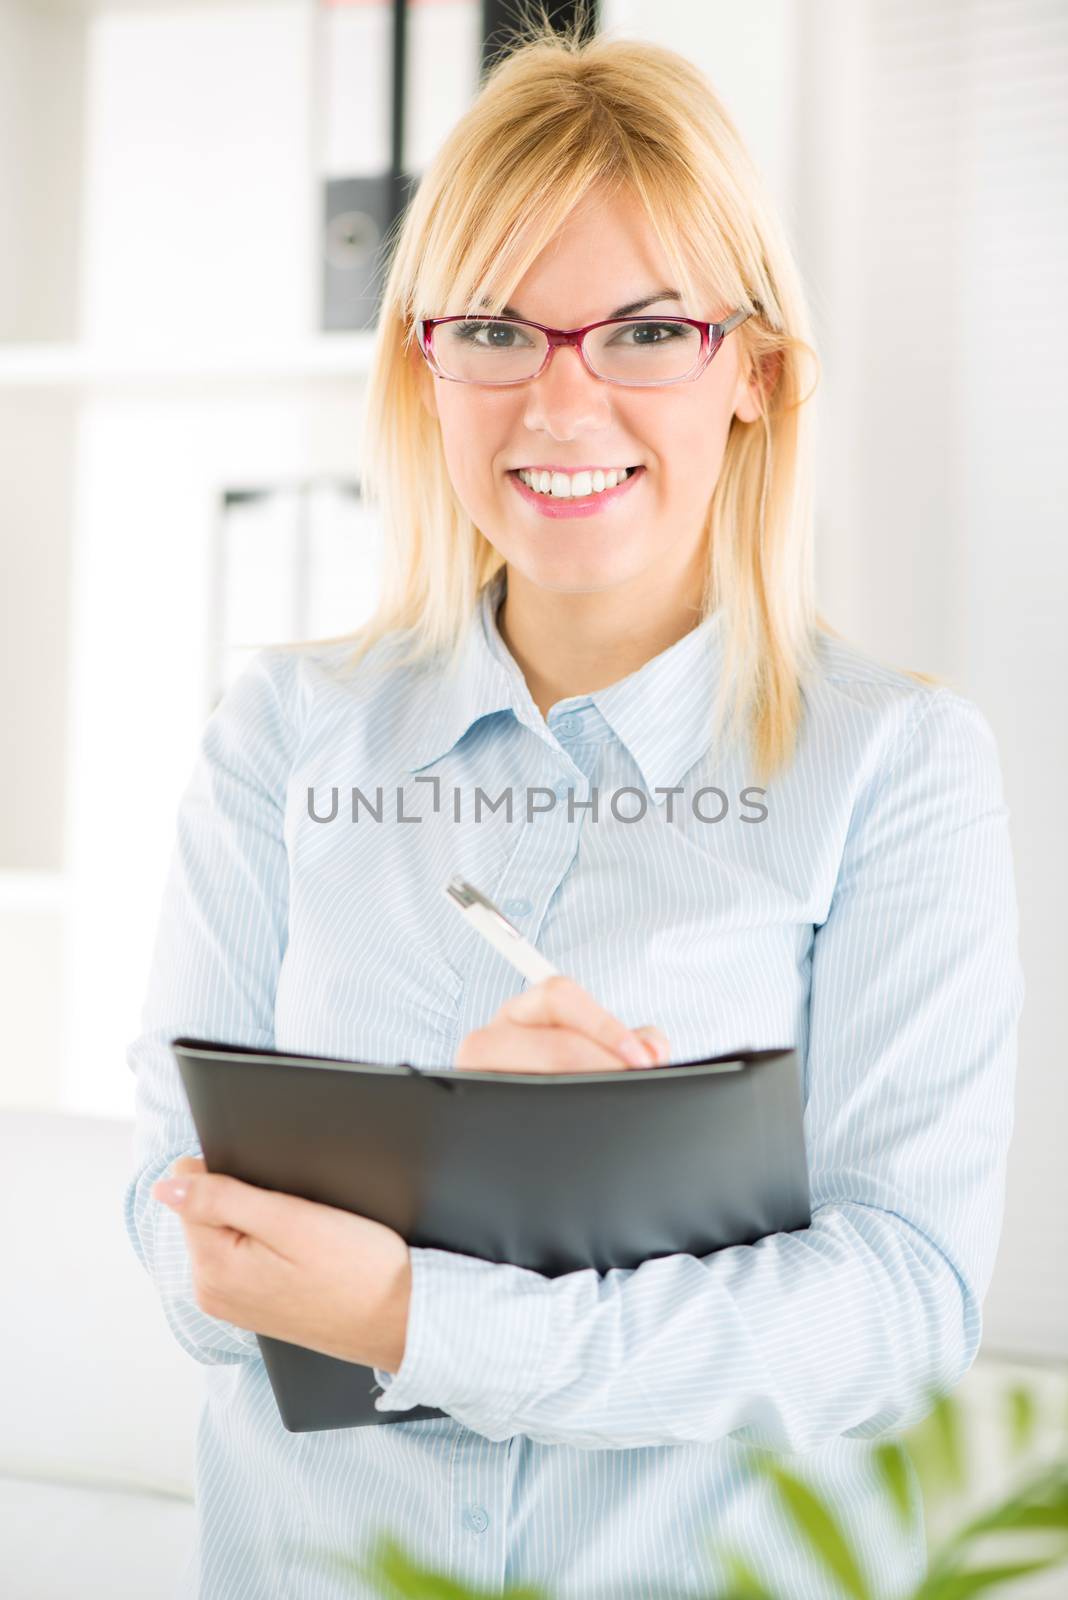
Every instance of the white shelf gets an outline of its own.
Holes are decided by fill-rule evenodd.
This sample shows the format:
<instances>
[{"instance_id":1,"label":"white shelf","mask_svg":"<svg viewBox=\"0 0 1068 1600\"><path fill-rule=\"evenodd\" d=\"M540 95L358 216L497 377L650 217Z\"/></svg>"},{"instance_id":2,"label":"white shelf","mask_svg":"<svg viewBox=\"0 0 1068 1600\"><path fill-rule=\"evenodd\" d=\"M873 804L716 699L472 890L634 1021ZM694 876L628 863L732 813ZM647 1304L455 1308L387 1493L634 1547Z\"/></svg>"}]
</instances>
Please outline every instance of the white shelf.
<instances>
[{"instance_id":1,"label":"white shelf","mask_svg":"<svg viewBox=\"0 0 1068 1600\"><path fill-rule=\"evenodd\" d=\"M0 914L25 911L62 910L66 902L66 881L64 873L8 870L0 872Z\"/></svg>"},{"instance_id":2,"label":"white shelf","mask_svg":"<svg viewBox=\"0 0 1068 1600\"><path fill-rule=\"evenodd\" d=\"M374 338L373 329L350 333L322 334L290 345L176 350L110 350L79 343L0 344L0 389L29 387L78 388L149 382L164 385L171 383L336 378L362 379L367 374Z\"/></svg>"},{"instance_id":3,"label":"white shelf","mask_svg":"<svg viewBox=\"0 0 1068 1600\"><path fill-rule=\"evenodd\" d=\"M148 12L163 10L192 10L199 6L212 3L212 0L42 0L38 0L42 10L78 17L88 17L118 9L133 12L139 11ZM29 0L21 0L25 5Z\"/></svg>"}]
</instances>

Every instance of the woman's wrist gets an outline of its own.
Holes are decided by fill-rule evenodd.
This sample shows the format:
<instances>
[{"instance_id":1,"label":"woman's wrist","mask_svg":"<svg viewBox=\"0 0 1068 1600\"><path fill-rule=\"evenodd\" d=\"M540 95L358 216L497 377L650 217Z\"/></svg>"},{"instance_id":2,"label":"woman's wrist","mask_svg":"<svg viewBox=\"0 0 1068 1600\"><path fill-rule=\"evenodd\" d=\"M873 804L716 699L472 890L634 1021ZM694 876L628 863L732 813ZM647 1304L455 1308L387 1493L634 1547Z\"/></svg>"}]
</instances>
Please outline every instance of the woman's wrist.
<instances>
[{"instance_id":1,"label":"woman's wrist","mask_svg":"<svg viewBox=\"0 0 1068 1600\"><path fill-rule=\"evenodd\" d=\"M364 1358L364 1364L395 1375L403 1361L406 1345L412 1278L410 1251L405 1244L403 1258L388 1285L375 1321L375 1346Z\"/></svg>"}]
</instances>

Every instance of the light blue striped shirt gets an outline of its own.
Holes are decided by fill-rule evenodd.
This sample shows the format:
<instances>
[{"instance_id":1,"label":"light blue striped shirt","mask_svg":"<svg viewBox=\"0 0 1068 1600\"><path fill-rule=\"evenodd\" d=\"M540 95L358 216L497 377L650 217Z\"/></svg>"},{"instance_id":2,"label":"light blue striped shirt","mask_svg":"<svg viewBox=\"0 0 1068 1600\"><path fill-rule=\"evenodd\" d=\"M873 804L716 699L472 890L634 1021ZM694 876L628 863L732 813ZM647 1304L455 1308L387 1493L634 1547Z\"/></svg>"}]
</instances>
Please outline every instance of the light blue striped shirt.
<instances>
[{"instance_id":1,"label":"light blue striped shirt","mask_svg":"<svg viewBox=\"0 0 1068 1600\"><path fill-rule=\"evenodd\" d=\"M795 763L758 793L743 751L711 741L710 713L724 646L719 612L616 685L556 702L544 719L495 626L504 573L485 588L466 635L460 677L389 661L394 635L346 675L339 646L257 652L210 717L183 797L139 1037L129 1047L137 1105L135 1168L124 1200L127 1229L178 1342L206 1371L198 1440L198 1573L189 1591L206 1600L347 1600L378 1592L331 1570L331 1552L365 1558L381 1533L393 1533L417 1559L493 1593L520 1581L583 1600L712 1593L725 1576L715 1549L738 1548L769 1586L792 1599L830 1595L764 1482L745 1468L747 1442L794 1454L789 1464L834 1502L879 1596L904 1596L925 1567L922 1534L903 1535L877 1485L872 1443L920 1418L928 1389L954 1385L974 1359L1000 1230L1022 990L1011 845L996 742L982 713L952 688L926 686L821 633ZM442 1067L524 982L459 916L440 890L456 871L488 893L551 961L627 1024L661 1026L677 1061L752 1046L798 1046L813 1215L811 1228L698 1257L681 1253L600 1274L591 1269L556 1277L434 1249L412 1249L413 1287L405 1360L395 1376L379 1371L379 1411L436 1405L448 1417L302 1435L283 1428L254 1336L198 1308L179 1217L149 1192L177 1156L201 1152L167 1040L182 1034L318 1054Z\"/></svg>"}]
</instances>

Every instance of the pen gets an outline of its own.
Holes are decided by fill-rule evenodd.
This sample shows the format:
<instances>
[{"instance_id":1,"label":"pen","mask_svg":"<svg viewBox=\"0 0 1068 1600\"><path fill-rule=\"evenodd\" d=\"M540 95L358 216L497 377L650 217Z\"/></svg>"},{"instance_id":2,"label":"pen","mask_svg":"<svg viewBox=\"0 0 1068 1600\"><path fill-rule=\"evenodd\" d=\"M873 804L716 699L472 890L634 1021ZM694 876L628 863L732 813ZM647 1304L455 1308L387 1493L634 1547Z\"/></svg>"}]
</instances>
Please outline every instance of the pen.
<instances>
[{"instance_id":1,"label":"pen","mask_svg":"<svg viewBox=\"0 0 1068 1600\"><path fill-rule=\"evenodd\" d=\"M528 980L536 982L558 974L558 970L539 953L489 899L460 877L454 875L444 887L444 892L458 908L468 922L481 934Z\"/></svg>"}]
</instances>

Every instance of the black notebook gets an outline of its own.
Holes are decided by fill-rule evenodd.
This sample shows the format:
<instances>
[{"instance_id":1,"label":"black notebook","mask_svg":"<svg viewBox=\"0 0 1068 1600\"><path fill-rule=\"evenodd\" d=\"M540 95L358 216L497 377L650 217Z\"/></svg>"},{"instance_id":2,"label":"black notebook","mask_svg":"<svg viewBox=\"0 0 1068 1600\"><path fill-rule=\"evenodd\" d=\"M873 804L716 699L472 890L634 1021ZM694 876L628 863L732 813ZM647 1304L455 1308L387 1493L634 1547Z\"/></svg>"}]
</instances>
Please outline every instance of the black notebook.
<instances>
[{"instance_id":1,"label":"black notebook","mask_svg":"<svg viewBox=\"0 0 1068 1600\"><path fill-rule=\"evenodd\" d=\"M635 1268L648 1258L686 1252L695 1256L811 1225L796 1050L790 1048L750 1050L666 1066L585 1073L535 1074L358 1062L180 1037L171 1042L208 1170L377 1219L402 1235L406 1242L528 1268L550 1277L582 1269ZM432 1406L377 1412L373 1403L382 1390L370 1368L258 1334L259 1345L284 1427L299 1432L442 1418L449 1413Z\"/></svg>"}]
</instances>

